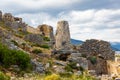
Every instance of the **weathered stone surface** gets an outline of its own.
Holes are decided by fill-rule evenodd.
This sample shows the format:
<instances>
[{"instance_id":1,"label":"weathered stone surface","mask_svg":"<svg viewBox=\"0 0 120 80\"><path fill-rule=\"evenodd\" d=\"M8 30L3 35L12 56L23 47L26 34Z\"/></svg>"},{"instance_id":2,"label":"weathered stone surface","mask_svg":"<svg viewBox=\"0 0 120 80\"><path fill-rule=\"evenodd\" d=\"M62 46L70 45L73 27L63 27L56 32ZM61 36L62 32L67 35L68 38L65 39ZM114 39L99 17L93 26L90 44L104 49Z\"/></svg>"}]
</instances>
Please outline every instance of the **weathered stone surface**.
<instances>
[{"instance_id":1,"label":"weathered stone surface","mask_svg":"<svg viewBox=\"0 0 120 80\"><path fill-rule=\"evenodd\" d=\"M52 52L51 56L57 59L61 60L66 61L69 56L71 53L75 53L75 51L69 50L56 50L52 51Z\"/></svg>"},{"instance_id":2,"label":"weathered stone surface","mask_svg":"<svg viewBox=\"0 0 120 80\"><path fill-rule=\"evenodd\" d=\"M79 68L80 66L85 69L88 70L88 60L85 58L81 57L81 53L72 53L67 60L70 62L74 62L78 64L77 65Z\"/></svg>"},{"instance_id":3,"label":"weathered stone surface","mask_svg":"<svg viewBox=\"0 0 120 80\"><path fill-rule=\"evenodd\" d=\"M73 53L69 56L76 58L77 57L81 57L81 53Z\"/></svg>"},{"instance_id":4,"label":"weathered stone surface","mask_svg":"<svg viewBox=\"0 0 120 80\"><path fill-rule=\"evenodd\" d=\"M38 28L38 29L41 33L43 36L50 38L51 41L54 41L53 29L54 28L48 25L44 24L43 25L39 25Z\"/></svg>"},{"instance_id":5,"label":"weathered stone surface","mask_svg":"<svg viewBox=\"0 0 120 80\"><path fill-rule=\"evenodd\" d=\"M3 15L3 19L5 22L8 21L13 22L14 20L14 18L11 13L6 13Z\"/></svg>"},{"instance_id":6,"label":"weathered stone surface","mask_svg":"<svg viewBox=\"0 0 120 80\"><path fill-rule=\"evenodd\" d=\"M13 29L19 31L26 32L27 30L27 24L19 22L11 22L9 26Z\"/></svg>"},{"instance_id":7,"label":"weathered stone surface","mask_svg":"<svg viewBox=\"0 0 120 80\"><path fill-rule=\"evenodd\" d=\"M4 33L2 29L0 29L0 37L1 39L4 35Z\"/></svg>"},{"instance_id":8,"label":"weathered stone surface","mask_svg":"<svg viewBox=\"0 0 120 80\"><path fill-rule=\"evenodd\" d=\"M55 67L53 68L56 73L65 73L65 71L64 66L56 66L58 65L52 67Z\"/></svg>"},{"instance_id":9,"label":"weathered stone surface","mask_svg":"<svg viewBox=\"0 0 120 80\"><path fill-rule=\"evenodd\" d=\"M13 30L26 32L27 30L27 24L23 22L22 23L22 18L12 16L12 14L10 13L5 13L2 18L2 19L7 27L9 27L13 29ZM2 16L1 12L0 15L1 16Z\"/></svg>"},{"instance_id":10,"label":"weathered stone surface","mask_svg":"<svg viewBox=\"0 0 120 80\"><path fill-rule=\"evenodd\" d=\"M30 33L36 34L40 34L40 32L38 28L34 28L30 26L27 26L27 31Z\"/></svg>"},{"instance_id":11,"label":"weathered stone surface","mask_svg":"<svg viewBox=\"0 0 120 80\"><path fill-rule=\"evenodd\" d=\"M108 73L107 66L107 60L114 60L115 56L115 52L111 49L110 43L109 43L105 41L92 39L93 40L86 40L86 42L85 42L81 45L80 52L81 53L83 54L81 55L85 57L90 61L88 62L89 70L94 70L97 72L95 73L99 75L106 74Z\"/></svg>"},{"instance_id":12,"label":"weathered stone surface","mask_svg":"<svg viewBox=\"0 0 120 80\"><path fill-rule=\"evenodd\" d=\"M67 62L65 62L56 60L53 62L57 65L66 66L67 64Z\"/></svg>"},{"instance_id":13,"label":"weathered stone surface","mask_svg":"<svg viewBox=\"0 0 120 80\"><path fill-rule=\"evenodd\" d=\"M70 49L70 36L69 25L67 21L59 21L57 24L57 29L55 37L55 46L56 50L58 50L65 49L63 50L67 49L66 50Z\"/></svg>"},{"instance_id":14,"label":"weathered stone surface","mask_svg":"<svg viewBox=\"0 0 120 80\"><path fill-rule=\"evenodd\" d=\"M2 19L2 11L0 11L0 22Z\"/></svg>"},{"instance_id":15,"label":"weathered stone surface","mask_svg":"<svg viewBox=\"0 0 120 80\"><path fill-rule=\"evenodd\" d=\"M112 49L110 43L105 41L92 39L90 40L85 40L87 41L83 43L80 49L80 51L81 53L86 55L87 57L96 56L100 57L106 60L114 60L115 56L115 53Z\"/></svg>"},{"instance_id":16,"label":"weathered stone surface","mask_svg":"<svg viewBox=\"0 0 120 80\"><path fill-rule=\"evenodd\" d=\"M35 60L31 60L31 63L33 66L34 71L40 73L44 73L45 71L45 69L42 63L38 62Z\"/></svg>"},{"instance_id":17,"label":"weathered stone surface","mask_svg":"<svg viewBox=\"0 0 120 80\"><path fill-rule=\"evenodd\" d=\"M41 44L43 41L43 37L42 39L41 35L37 34L29 34L25 36L25 40L28 40L29 41L37 44Z\"/></svg>"}]
</instances>

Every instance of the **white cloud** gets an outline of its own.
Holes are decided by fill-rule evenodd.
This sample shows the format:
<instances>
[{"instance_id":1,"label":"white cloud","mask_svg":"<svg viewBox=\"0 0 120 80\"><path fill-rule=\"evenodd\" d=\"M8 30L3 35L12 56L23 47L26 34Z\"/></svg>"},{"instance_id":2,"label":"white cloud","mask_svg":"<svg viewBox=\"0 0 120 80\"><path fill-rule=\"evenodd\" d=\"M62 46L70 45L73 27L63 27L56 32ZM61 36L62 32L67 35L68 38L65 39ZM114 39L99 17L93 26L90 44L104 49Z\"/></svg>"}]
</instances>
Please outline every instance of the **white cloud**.
<instances>
[{"instance_id":1,"label":"white cloud","mask_svg":"<svg viewBox=\"0 0 120 80\"><path fill-rule=\"evenodd\" d=\"M80 0L1 0L0 3L0 7L2 11L7 12L19 13L28 12L34 12L32 13L39 12L41 10L46 10L57 9L55 10L59 9L57 10L61 9L64 9L69 8L74 6L71 6L77 3L81 3L84 1Z\"/></svg>"},{"instance_id":2,"label":"white cloud","mask_svg":"<svg viewBox=\"0 0 120 80\"><path fill-rule=\"evenodd\" d=\"M96 39L100 39L110 41L120 41L120 32L119 34L120 30L120 18L118 18L120 15L120 9L114 10L110 9L106 10L108 9L97 10L92 9L92 10L77 11L63 12L59 13L57 16L53 16L47 13L28 14L24 14L18 15L15 16L20 16L24 18L25 21L31 25L36 26L34 25L38 25L44 23L48 24L54 27L55 30L56 28L57 21L61 20L65 20L69 21L70 27L71 37L75 39L84 40L93 38Z\"/></svg>"}]
</instances>

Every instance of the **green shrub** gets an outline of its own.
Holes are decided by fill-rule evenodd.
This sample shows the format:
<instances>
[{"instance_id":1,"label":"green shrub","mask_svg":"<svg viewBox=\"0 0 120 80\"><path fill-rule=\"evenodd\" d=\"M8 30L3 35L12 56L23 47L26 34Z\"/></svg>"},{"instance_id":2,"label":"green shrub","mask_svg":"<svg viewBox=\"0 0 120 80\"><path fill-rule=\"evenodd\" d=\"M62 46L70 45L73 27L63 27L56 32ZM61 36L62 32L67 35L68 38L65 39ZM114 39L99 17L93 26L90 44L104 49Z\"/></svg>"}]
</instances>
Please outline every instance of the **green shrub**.
<instances>
[{"instance_id":1,"label":"green shrub","mask_svg":"<svg viewBox=\"0 0 120 80\"><path fill-rule=\"evenodd\" d=\"M45 76L45 80L61 80L59 75L55 74L51 74L53 75L48 75L46 78Z\"/></svg>"},{"instance_id":2,"label":"green shrub","mask_svg":"<svg viewBox=\"0 0 120 80\"><path fill-rule=\"evenodd\" d=\"M10 80L10 77L1 72L0 73L0 80Z\"/></svg>"},{"instance_id":3,"label":"green shrub","mask_svg":"<svg viewBox=\"0 0 120 80\"><path fill-rule=\"evenodd\" d=\"M42 50L38 49L35 49L31 52L37 54L42 53Z\"/></svg>"},{"instance_id":4,"label":"green shrub","mask_svg":"<svg viewBox=\"0 0 120 80\"><path fill-rule=\"evenodd\" d=\"M49 45L45 44L42 45L33 43L31 46L33 47L34 46L44 48L49 49L51 47Z\"/></svg>"},{"instance_id":5,"label":"green shrub","mask_svg":"<svg viewBox=\"0 0 120 80\"><path fill-rule=\"evenodd\" d=\"M66 65L65 68L66 71L69 72L73 72L73 69L68 65Z\"/></svg>"},{"instance_id":6,"label":"green shrub","mask_svg":"<svg viewBox=\"0 0 120 80\"><path fill-rule=\"evenodd\" d=\"M79 69L79 70L83 72L84 71L86 70L84 68L80 66Z\"/></svg>"},{"instance_id":7,"label":"green shrub","mask_svg":"<svg viewBox=\"0 0 120 80\"><path fill-rule=\"evenodd\" d=\"M51 75L52 73L52 71L50 70L46 70L45 73L47 75Z\"/></svg>"},{"instance_id":8,"label":"green shrub","mask_svg":"<svg viewBox=\"0 0 120 80\"><path fill-rule=\"evenodd\" d=\"M20 44L23 46L24 46L27 44L25 43Z\"/></svg>"},{"instance_id":9,"label":"green shrub","mask_svg":"<svg viewBox=\"0 0 120 80\"><path fill-rule=\"evenodd\" d=\"M47 37L42 38L45 40L43 41L50 41L50 39L51 38Z\"/></svg>"},{"instance_id":10,"label":"green shrub","mask_svg":"<svg viewBox=\"0 0 120 80\"><path fill-rule=\"evenodd\" d=\"M42 48L44 48L49 49L50 47L46 44L42 45L39 46Z\"/></svg>"},{"instance_id":11,"label":"green shrub","mask_svg":"<svg viewBox=\"0 0 120 80\"><path fill-rule=\"evenodd\" d=\"M23 38L23 35L19 34L15 34L16 37Z\"/></svg>"},{"instance_id":12,"label":"green shrub","mask_svg":"<svg viewBox=\"0 0 120 80\"><path fill-rule=\"evenodd\" d=\"M76 62L71 62L68 64L72 69L76 69L77 67L76 66Z\"/></svg>"},{"instance_id":13,"label":"green shrub","mask_svg":"<svg viewBox=\"0 0 120 80\"><path fill-rule=\"evenodd\" d=\"M23 70L28 69L30 66L30 58L28 54L23 52L24 51L15 50L11 50L7 47L3 45L0 43L0 61L4 67L8 68L12 65L18 65L22 71Z\"/></svg>"},{"instance_id":14,"label":"green shrub","mask_svg":"<svg viewBox=\"0 0 120 80\"><path fill-rule=\"evenodd\" d=\"M24 51L13 51L15 52L14 55L16 52L16 56L14 57L16 57L16 61L17 65L19 65L20 68L24 70L25 69L26 69L30 67L30 58L28 54L23 52Z\"/></svg>"},{"instance_id":15,"label":"green shrub","mask_svg":"<svg viewBox=\"0 0 120 80\"><path fill-rule=\"evenodd\" d=\"M63 72L65 73L60 73L58 74L62 77L72 77L72 74L68 72Z\"/></svg>"},{"instance_id":16,"label":"green shrub","mask_svg":"<svg viewBox=\"0 0 120 80\"><path fill-rule=\"evenodd\" d=\"M97 58L94 56L90 57L89 58L90 61L93 65L97 63Z\"/></svg>"}]
</instances>

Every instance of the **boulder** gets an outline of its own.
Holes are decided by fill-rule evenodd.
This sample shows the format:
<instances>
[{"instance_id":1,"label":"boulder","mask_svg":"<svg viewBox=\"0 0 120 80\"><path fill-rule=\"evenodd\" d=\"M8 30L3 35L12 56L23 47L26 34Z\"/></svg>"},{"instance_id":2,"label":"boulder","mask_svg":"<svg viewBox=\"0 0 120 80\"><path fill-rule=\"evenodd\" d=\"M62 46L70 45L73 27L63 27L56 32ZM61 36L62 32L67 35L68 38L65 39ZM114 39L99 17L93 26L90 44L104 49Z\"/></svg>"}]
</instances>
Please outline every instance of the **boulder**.
<instances>
[{"instance_id":1,"label":"boulder","mask_svg":"<svg viewBox=\"0 0 120 80\"><path fill-rule=\"evenodd\" d=\"M76 51L68 50L56 50L52 51L52 52L51 56L59 60L61 60L66 61L70 54L75 52Z\"/></svg>"},{"instance_id":2,"label":"boulder","mask_svg":"<svg viewBox=\"0 0 120 80\"><path fill-rule=\"evenodd\" d=\"M57 65L66 66L68 64L65 62L56 60L53 62Z\"/></svg>"},{"instance_id":3,"label":"boulder","mask_svg":"<svg viewBox=\"0 0 120 80\"><path fill-rule=\"evenodd\" d=\"M31 63L33 66L34 71L40 73L44 73L45 72L45 68L44 68L43 64L33 59L32 61L31 59Z\"/></svg>"},{"instance_id":4,"label":"boulder","mask_svg":"<svg viewBox=\"0 0 120 80\"><path fill-rule=\"evenodd\" d=\"M59 21L57 24L57 28L55 38L55 49L57 50L61 50L61 49L65 50L69 50L70 48L70 36L69 25L67 21Z\"/></svg>"},{"instance_id":5,"label":"boulder","mask_svg":"<svg viewBox=\"0 0 120 80\"><path fill-rule=\"evenodd\" d=\"M85 69L86 70L88 70L88 60L86 58L80 57L69 57L67 60L70 62L78 63L76 65L77 67L81 67Z\"/></svg>"},{"instance_id":6,"label":"boulder","mask_svg":"<svg viewBox=\"0 0 120 80\"><path fill-rule=\"evenodd\" d=\"M53 68L56 73L65 73L65 71L64 66L54 66L54 68Z\"/></svg>"}]
</instances>

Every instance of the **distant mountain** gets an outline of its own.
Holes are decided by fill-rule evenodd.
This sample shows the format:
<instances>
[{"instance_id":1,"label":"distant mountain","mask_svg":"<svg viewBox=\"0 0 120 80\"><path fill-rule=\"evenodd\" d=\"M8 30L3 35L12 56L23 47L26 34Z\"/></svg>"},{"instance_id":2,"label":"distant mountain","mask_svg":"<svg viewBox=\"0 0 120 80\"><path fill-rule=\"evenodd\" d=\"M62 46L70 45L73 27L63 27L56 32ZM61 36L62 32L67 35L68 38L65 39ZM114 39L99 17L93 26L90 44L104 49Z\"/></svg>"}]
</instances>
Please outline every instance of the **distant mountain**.
<instances>
[{"instance_id":1,"label":"distant mountain","mask_svg":"<svg viewBox=\"0 0 120 80\"><path fill-rule=\"evenodd\" d=\"M120 42L111 42L111 46L117 51L120 51Z\"/></svg>"},{"instance_id":2,"label":"distant mountain","mask_svg":"<svg viewBox=\"0 0 120 80\"><path fill-rule=\"evenodd\" d=\"M116 51L120 51L120 42L110 42L111 44L111 48ZM82 44L84 41L79 40L71 39L71 44L76 45Z\"/></svg>"},{"instance_id":3,"label":"distant mountain","mask_svg":"<svg viewBox=\"0 0 120 80\"><path fill-rule=\"evenodd\" d=\"M80 40L71 39L71 44L76 45L82 44L84 42Z\"/></svg>"}]
</instances>

